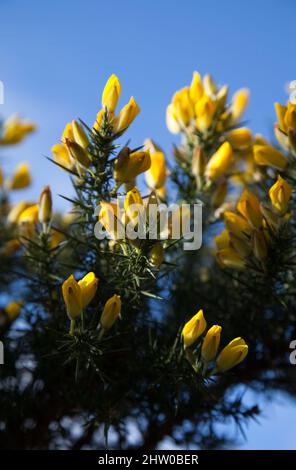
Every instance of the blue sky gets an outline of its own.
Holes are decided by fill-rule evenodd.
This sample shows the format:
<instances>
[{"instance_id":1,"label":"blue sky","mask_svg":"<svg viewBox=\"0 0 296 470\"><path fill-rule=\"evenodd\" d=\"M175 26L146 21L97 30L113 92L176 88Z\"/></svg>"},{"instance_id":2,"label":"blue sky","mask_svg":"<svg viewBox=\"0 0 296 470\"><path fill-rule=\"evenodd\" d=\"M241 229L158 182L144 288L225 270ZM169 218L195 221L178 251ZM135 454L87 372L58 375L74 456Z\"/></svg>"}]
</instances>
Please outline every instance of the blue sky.
<instances>
[{"instance_id":1,"label":"blue sky","mask_svg":"<svg viewBox=\"0 0 296 470\"><path fill-rule=\"evenodd\" d=\"M251 102L246 116L250 121L250 126L254 131L269 134L274 118L273 102L286 100L285 84L296 78L295 55L295 31L296 3L292 0L251 0L244 2L229 0L214 0L210 2L195 0L124 0L70 0L43 2L35 0L1 0L0 12L2 19L0 33L0 77L5 87L5 103L0 108L0 113L6 115L16 111L38 122L39 130L20 147L5 151L7 171L22 159L31 163L34 180L33 188L17 196L35 198L44 184L50 184L53 190L55 206L62 209L63 203L55 194L69 194L70 187L65 174L45 159L43 155L50 155L50 147L59 140L64 124L74 118L79 117L91 124L99 108L102 89L109 75L116 72L122 83L122 105L134 94L142 110L128 134L134 146L140 145L147 136L152 137L169 153L173 139L165 125L165 110L174 91L190 82L193 70L212 74L219 84L228 83L232 92L241 87L248 87L251 91ZM252 426L249 440L260 446L293 446L290 433L296 414L293 406L276 405L277 418L265 419L261 427Z\"/></svg>"}]
</instances>

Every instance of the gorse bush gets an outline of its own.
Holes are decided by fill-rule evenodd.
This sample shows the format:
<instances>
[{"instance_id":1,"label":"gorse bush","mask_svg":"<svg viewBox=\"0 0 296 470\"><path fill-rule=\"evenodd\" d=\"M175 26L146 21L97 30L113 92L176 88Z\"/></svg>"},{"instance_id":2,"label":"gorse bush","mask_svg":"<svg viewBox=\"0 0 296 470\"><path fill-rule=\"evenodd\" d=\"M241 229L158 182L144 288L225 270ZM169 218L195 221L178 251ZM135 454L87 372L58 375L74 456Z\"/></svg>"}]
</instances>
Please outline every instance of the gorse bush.
<instances>
[{"instance_id":1,"label":"gorse bush","mask_svg":"<svg viewBox=\"0 0 296 470\"><path fill-rule=\"evenodd\" d=\"M50 188L46 186L36 201L11 203L9 194L32 184L28 164L21 163L9 178L0 170L0 279L1 291L0 331L5 353L5 364L0 367L0 447L5 448L49 449L118 448L154 449L168 436L181 447L217 448L226 447L230 439L216 426L221 422L233 423L240 428L260 413L258 403L245 402L242 391L251 388L259 393L281 389L294 396L296 392L288 356L290 342L295 338L295 257L296 105L290 102L287 106L276 104L275 144L240 124L248 101L248 89L238 90L229 101L227 85L219 88L208 74L202 79L195 71L191 84L176 92L167 108L167 124L170 131L180 135L181 143L173 148L174 164L169 165L161 147L152 140L125 144L140 109L133 96L118 112L121 84L115 74L110 77L102 93L102 106L93 125L74 120L66 125L59 142L53 145L50 160L71 178L74 193L62 195L72 206L66 214L54 213ZM203 244L199 250L183 250L183 240L173 237L173 225L182 225L191 215L183 204L202 203ZM35 125L15 117L1 124L0 145L16 145L35 129ZM144 237L134 238L127 229L139 231L141 214L147 215L151 209L156 209L155 229L157 236L151 237L151 226L144 222ZM166 227L162 226L160 215L163 203L179 203L170 216ZM147 186L140 191L136 181L144 175ZM98 225L106 237L97 237Z\"/></svg>"}]
</instances>

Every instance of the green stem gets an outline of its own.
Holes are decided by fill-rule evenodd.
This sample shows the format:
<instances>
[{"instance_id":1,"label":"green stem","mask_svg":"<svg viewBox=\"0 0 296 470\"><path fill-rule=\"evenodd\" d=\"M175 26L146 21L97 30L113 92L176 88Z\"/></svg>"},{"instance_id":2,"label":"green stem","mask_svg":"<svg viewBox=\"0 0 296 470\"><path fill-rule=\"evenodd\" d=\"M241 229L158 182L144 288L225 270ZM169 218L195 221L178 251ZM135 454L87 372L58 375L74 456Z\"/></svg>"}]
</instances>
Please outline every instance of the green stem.
<instances>
[{"instance_id":1,"label":"green stem","mask_svg":"<svg viewBox=\"0 0 296 470\"><path fill-rule=\"evenodd\" d=\"M74 336L75 326L75 320L71 319L70 324L70 326L69 335Z\"/></svg>"}]
</instances>

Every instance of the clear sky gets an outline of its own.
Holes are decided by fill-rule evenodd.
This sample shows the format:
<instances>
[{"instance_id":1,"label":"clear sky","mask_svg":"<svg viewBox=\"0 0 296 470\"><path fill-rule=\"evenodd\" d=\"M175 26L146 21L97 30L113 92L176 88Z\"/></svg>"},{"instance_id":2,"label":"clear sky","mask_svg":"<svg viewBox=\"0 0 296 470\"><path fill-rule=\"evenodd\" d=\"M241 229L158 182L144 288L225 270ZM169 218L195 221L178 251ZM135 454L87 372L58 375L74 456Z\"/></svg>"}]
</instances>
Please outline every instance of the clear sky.
<instances>
[{"instance_id":1,"label":"clear sky","mask_svg":"<svg viewBox=\"0 0 296 470\"><path fill-rule=\"evenodd\" d=\"M145 137L152 137L169 153L173 139L165 125L165 110L174 91L190 82L193 70L212 74L219 84L228 83L232 92L241 87L248 87L251 91L251 102L246 116L253 131L269 134L274 118L273 102L286 100L285 84L296 78L295 51L295 32L296 2L292 0L250 0L246 1L224 0L200 1L196 0L52 0L47 2L38 0L0 0L1 23L0 36L0 77L5 87L5 102L0 111L5 116L16 111L38 122L39 131L18 148L5 151L7 168L11 169L22 159L31 163L35 186L17 197L29 195L32 199L45 184L50 184L54 193L69 194L70 186L64 173L45 159L43 155L50 155L50 147L59 140L64 126L69 120L79 117L91 124L100 106L101 93L106 80L111 73L117 73L122 83L122 105L134 94L142 110L127 135L135 146L141 145ZM291 429L296 417L296 412L292 405L288 411L277 412L277 419L266 419L261 427L252 427L250 441L263 446L296 448L296 439L291 443ZM56 195L54 201L56 207L63 208L63 203Z\"/></svg>"}]
</instances>

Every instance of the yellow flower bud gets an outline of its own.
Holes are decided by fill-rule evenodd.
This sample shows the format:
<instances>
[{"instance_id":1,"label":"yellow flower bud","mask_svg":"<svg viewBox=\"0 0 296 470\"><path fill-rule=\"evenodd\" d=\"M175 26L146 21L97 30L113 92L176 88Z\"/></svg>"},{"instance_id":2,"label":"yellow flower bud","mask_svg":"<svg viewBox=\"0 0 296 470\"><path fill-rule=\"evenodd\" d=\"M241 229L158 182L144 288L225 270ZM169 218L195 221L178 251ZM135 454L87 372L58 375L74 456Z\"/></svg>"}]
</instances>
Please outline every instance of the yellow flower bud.
<instances>
[{"instance_id":1,"label":"yellow flower bud","mask_svg":"<svg viewBox=\"0 0 296 470\"><path fill-rule=\"evenodd\" d=\"M11 209L8 214L7 219L9 223L14 224L18 222L19 217L24 210L28 208L28 207L33 204L30 204L25 201L20 201L20 202L14 205Z\"/></svg>"},{"instance_id":2,"label":"yellow flower bud","mask_svg":"<svg viewBox=\"0 0 296 470\"><path fill-rule=\"evenodd\" d=\"M38 213L39 221L40 223L45 224L49 223L52 217L52 200L51 191L48 185L43 190L40 195L39 202L39 215Z\"/></svg>"},{"instance_id":3,"label":"yellow flower bud","mask_svg":"<svg viewBox=\"0 0 296 470\"><path fill-rule=\"evenodd\" d=\"M248 104L249 98L249 90L247 89L242 89L237 91L234 95L232 100L231 111L231 115L232 123L236 123L240 119L246 108Z\"/></svg>"},{"instance_id":4,"label":"yellow flower bud","mask_svg":"<svg viewBox=\"0 0 296 470\"><path fill-rule=\"evenodd\" d=\"M232 248L225 248L223 249L218 251L216 255L219 263L222 267L224 267L232 269L241 270L245 269L246 265L244 258Z\"/></svg>"},{"instance_id":5,"label":"yellow flower bud","mask_svg":"<svg viewBox=\"0 0 296 470\"><path fill-rule=\"evenodd\" d=\"M13 190L23 189L27 187L31 184L31 177L28 164L24 163L20 163L17 167L12 177L8 182L8 189Z\"/></svg>"},{"instance_id":6,"label":"yellow flower bud","mask_svg":"<svg viewBox=\"0 0 296 470\"><path fill-rule=\"evenodd\" d=\"M53 154L53 160L60 165L65 168L71 170L73 167L73 161L71 160L69 152L67 148L64 144L55 144L51 149L51 150Z\"/></svg>"},{"instance_id":7,"label":"yellow flower bud","mask_svg":"<svg viewBox=\"0 0 296 470\"><path fill-rule=\"evenodd\" d=\"M239 238L245 239L245 237L251 233L251 228L248 223L244 218L237 214L229 211L224 212L224 219L225 225L228 230Z\"/></svg>"},{"instance_id":8,"label":"yellow flower bud","mask_svg":"<svg viewBox=\"0 0 296 470\"><path fill-rule=\"evenodd\" d=\"M22 212L19 216L17 222L18 220L18 224L28 223L31 224L35 224L38 222L39 212L39 208L38 204L33 204L35 205L31 205Z\"/></svg>"},{"instance_id":9,"label":"yellow flower bud","mask_svg":"<svg viewBox=\"0 0 296 470\"><path fill-rule=\"evenodd\" d=\"M12 301L14 302L10 302L4 309L9 321L11 322L15 320L19 315L23 304L22 302L18 302Z\"/></svg>"},{"instance_id":10,"label":"yellow flower bud","mask_svg":"<svg viewBox=\"0 0 296 470\"><path fill-rule=\"evenodd\" d=\"M99 215L99 221L108 233L113 240L122 239L121 232L122 231L124 235L124 232L122 229L124 229L123 225L120 220L120 210L117 204L113 203L105 202L101 201L100 203L101 209Z\"/></svg>"},{"instance_id":11,"label":"yellow flower bud","mask_svg":"<svg viewBox=\"0 0 296 470\"><path fill-rule=\"evenodd\" d=\"M202 147L198 146L194 149L192 157L192 166L191 164L192 173L197 179L204 175L206 164L205 156Z\"/></svg>"},{"instance_id":12,"label":"yellow flower bud","mask_svg":"<svg viewBox=\"0 0 296 470\"><path fill-rule=\"evenodd\" d=\"M269 145L254 145L254 157L255 161L258 165L265 166L270 166L275 168L281 170L285 169L288 163L288 161L284 155L281 152Z\"/></svg>"},{"instance_id":13,"label":"yellow flower bud","mask_svg":"<svg viewBox=\"0 0 296 470\"><path fill-rule=\"evenodd\" d=\"M152 248L149 253L149 260L152 265L158 267L162 264L164 257L164 250L162 244L159 242L158 241Z\"/></svg>"},{"instance_id":14,"label":"yellow flower bud","mask_svg":"<svg viewBox=\"0 0 296 470\"><path fill-rule=\"evenodd\" d=\"M158 189L164 186L166 178L166 164L165 157L164 153L160 151L155 152L150 154L151 160L151 165L149 169L145 174L146 182L150 189Z\"/></svg>"},{"instance_id":15,"label":"yellow flower bud","mask_svg":"<svg viewBox=\"0 0 296 470\"><path fill-rule=\"evenodd\" d=\"M82 308L84 308L91 302L95 295L98 287L99 280L95 275L93 272L90 272L85 276L79 281L78 280L78 284L81 290L81 302Z\"/></svg>"},{"instance_id":16,"label":"yellow flower bud","mask_svg":"<svg viewBox=\"0 0 296 470\"><path fill-rule=\"evenodd\" d=\"M199 310L197 314L192 317L185 325L182 331L183 342L184 344L184 348L186 348L192 345L202 334L206 328L206 321L203 314L203 309Z\"/></svg>"},{"instance_id":17,"label":"yellow flower bud","mask_svg":"<svg viewBox=\"0 0 296 470\"><path fill-rule=\"evenodd\" d=\"M130 126L130 125L139 113L140 109L135 100L134 97L131 97L129 102L123 107L118 116L114 119L114 123L113 128L114 132L118 133L123 131Z\"/></svg>"},{"instance_id":18,"label":"yellow flower bud","mask_svg":"<svg viewBox=\"0 0 296 470\"><path fill-rule=\"evenodd\" d=\"M216 94L217 90L216 84L215 83L211 75L208 74L204 76L203 80L203 84L204 90L207 95L212 96Z\"/></svg>"},{"instance_id":19,"label":"yellow flower bud","mask_svg":"<svg viewBox=\"0 0 296 470\"><path fill-rule=\"evenodd\" d=\"M248 351L248 347L245 342L242 338L239 337L234 339L222 350L217 359L217 370L220 372L224 372L232 368L240 363L244 360L247 355Z\"/></svg>"},{"instance_id":20,"label":"yellow flower bud","mask_svg":"<svg viewBox=\"0 0 296 470\"><path fill-rule=\"evenodd\" d=\"M20 249L21 245L20 241L17 239L10 239L12 240L8 240L0 249L0 255L4 257L9 257L13 254Z\"/></svg>"},{"instance_id":21,"label":"yellow flower bud","mask_svg":"<svg viewBox=\"0 0 296 470\"><path fill-rule=\"evenodd\" d=\"M220 250L224 249L229 247L230 239L230 235L228 231L229 230L224 229L220 234L215 237L215 241L217 249Z\"/></svg>"},{"instance_id":22,"label":"yellow flower bud","mask_svg":"<svg viewBox=\"0 0 296 470\"><path fill-rule=\"evenodd\" d=\"M271 209L265 206L261 203L260 205L260 209L265 220L267 224L271 229L274 233L276 233L281 223L280 217L279 215L274 213Z\"/></svg>"},{"instance_id":23,"label":"yellow flower bud","mask_svg":"<svg viewBox=\"0 0 296 470\"><path fill-rule=\"evenodd\" d=\"M72 158L84 167L88 168L90 165L91 159L90 161L90 156L87 150L79 145L77 142L72 141L68 139L66 139L66 146Z\"/></svg>"},{"instance_id":24,"label":"yellow flower bud","mask_svg":"<svg viewBox=\"0 0 296 470\"><path fill-rule=\"evenodd\" d=\"M22 121L17 115L13 115L8 119L4 122L3 129L3 133L0 139L0 145L9 145L16 144L22 141L26 136L28 134L34 131L36 127L34 123L27 121Z\"/></svg>"},{"instance_id":25,"label":"yellow flower bud","mask_svg":"<svg viewBox=\"0 0 296 470\"><path fill-rule=\"evenodd\" d=\"M215 208L219 208L224 202L226 198L228 189L228 186L227 181L222 181L218 186L213 194L211 202L213 207Z\"/></svg>"},{"instance_id":26,"label":"yellow flower bud","mask_svg":"<svg viewBox=\"0 0 296 470\"><path fill-rule=\"evenodd\" d=\"M81 125L75 120L73 120L72 123L72 127L74 139L80 146L86 149L89 145L89 140L87 135L85 131Z\"/></svg>"},{"instance_id":27,"label":"yellow flower bud","mask_svg":"<svg viewBox=\"0 0 296 470\"><path fill-rule=\"evenodd\" d=\"M65 237L61 232L57 231L58 230L51 229L50 236L51 234L50 241L50 248L53 249L57 247Z\"/></svg>"},{"instance_id":28,"label":"yellow flower bud","mask_svg":"<svg viewBox=\"0 0 296 470\"><path fill-rule=\"evenodd\" d=\"M108 112L113 112L115 109L117 105L120 96L121 90L121 86L118 77L114 74L112 74L109 78L107 82L103 91L102 98L102 106L103 108L107 107Z\"/></svg>"},{"instance_id":29,"label":"yellow flower bud","mask_svg":"<svg viewBox=\"0 0 296 470\"><path fill-rule=\"evenodd\" d=\"M275 184L269 189L269 196L273 207L283 216L287 211L288 205L292 192L292 188L290 184L286 181L279 175L277 180Z\"/></svg>"},{"instance_id":30,"label":"yellow flower bud","mask_svg":"<svg viewBox=\"0 0 296 470\"><path fill-rule=\"evenodd\" d=\"M67 123L64 129L61 139L62 143L66 143L67 138L68 139L72 141L76 140L74 138L74 136L72 122L68 123Z\"/></svg>"},{"instance_id":31,"label":"yellow flower bud","mask_svg":"<svg viewBox=\"0 0 296 470\"><path fill-rule=\"evenodd\" d=\"M267 244L263 232L255 230L252 234L252 244L254 256L260 261L264 261L266 259L267 255Z\"/></svg>"},{"instance_id":32,"label":"yellow flower bud","mask_svg":"<svg viewBox=\"0 0 296 470\"><path fill-rule=\"evenodd\" d=\"M166 115L166 124L169 131L173 134L177 134L180 132L181 128L179 123L176 117L175 108L174 104L172 103L167 106Z\"/></svg>"},{"instance_id":33,"label":"yellow flower bud","mask_svg":"<svg viewBox=\"0 0 296 470\"><path fill-rule=\"evenodd\" d=\"M81 289L79 285L72 274L64 282L62 286L62 292L64 301L66 306L68 317L72 320L74 320L80 316L82 309L82 298Z\"/></svg>"},{"instance_id":34,"label":"yellow flower bud","mask_svg":"<svg viewBox=\"0 0 296 470\"><path fill-rule=\"evenodd\" d=\"M275 109L278 120L279 127L282 131L286 133L287 131L287 127L285 123L285 116L287 111L287 107L279 103L275 103Z\"/></svg>"},{"instance_id":35,"label":"yellow flower bud","mask_svg":"<svg viewBox=\"0 0 296 470\"><path fill-rule=\"evenodd\" d=\"M195 124L197 129L202 132L206 132L210 127L212 123L217 107L216 103L207 95L205 93L202 98L196 103L195 108L196 121Z\"/></svg>"},{"instance_id":36,"label":"yellow flower bud","mask_svg":"<svg viewBox=\"0 0 296 470\"><path fill-rule=\"evenodd\" d=\"M239 129L234 129L231 131L227 133L226 137L228 141L232 146L233 148L238 149L244 149L252 145L253 138L252 135L251 131L247 128L237 128Z\"/></svg>"},{"instance_id":37,"label":"yellow flower bud","mask_svg":"<svg viewBox=\"0 0 296 470\"><path fill-rule=\"evenodd\" d=\"M226 103L228 95L228 87L229 86L225 85L223 86L222 86L216 95L216 100L215 100L217 108L217 110L221 111L224 110ZM226 111L225 119L229 118L228 117L228 114ZM223 116L221 116L222 120L223 122Z\"/></svg>"},{"instance_id":38,"label":"yellow flower bud","mask_svg":"<svg viewBox=\"0 0 296 470\"><path fill-rule=\"evenodd\" d=\"M240 213L248 222L253 228L260 228L262 224L262 215L260 209L260 203L258 197L251 192L247 189L245 189L242 194L237 204L237 209Z\"/></svg>"},{"instance_id":39,"label":"yellow flower bud","mask_svg":"<svg viewBox=\"0 0 296 470\"><path fill-rule=\"evenodd\" d=\"M105 112L104 108L103 110L102 108L97 114L96 120L93 125L93 128L97 131L99 132L100 130L103 119Z\"/></svg>"},{"instance_id":40,"label":"yellow flower bud","mask_svg":"<svg viewBox=\"0 0 296 470\"><path fill-rule=\"evenodd\" d=\"M232 156L233 154L231 145L228 142L224 142L210 159L206 167L206 175L209 179L213 181L217 179L223 175L225 175L230 166L232 162Z\"/></svg>"},{"instance_id":41,"label":"yellow flower bud","mask_svg":"<svg viewBox=\"0 0 296 470\"><path fill-rule=\"evenodd\" d=\"M208 331L203 341L201 352L202 358L205 362L209 362L213 360L215 357L217 353L219 347L222 328L218 325L213 325Z\"/></svg>"},{"instance_id":42,"label":"yellow flower bud","mask_svg":"<svg viewBox=\"0 0 296 470\"><path fill-rule=\"evenodd\" d=\"M289 102L288 104L287 111L285 117L285 124L287 129L291 128L292 129L295 131L296 131L296 104Z\"/></svg>"},{"instance_id":43,"label":"yellow flower bud","mask_svg":"<svg viewBox=\"0 0 296 470\"><path fill-rule=\"evenodd\" d=\"M114 167L114 179L119 183L128 183L132 181L140 174L148 170L151 164L151 160L150 153L146 151L138 151L131 153L129 151L125 151L126 147L119 154L115 162Z\"/></svg>"},{"instance_id":44,"label":"yellow flower bud","mask_svg":"<svg viewBox=\"0 0 296 470\"><path fill-rule=\"evenodd\" d=\"M251 252L251 247L247 240L248 239L243 239L238 237L231 233L230 236L230 244L234 249L241 257L245 258L249 256Z\"/></svg>"},{"instance_id":45,"label":"yellow flower bud","mask_svg":"<svg viewBox=\"0 0 296 470\"><path fill-rule=\"evenodd\" d=\"M114 294L111 298L109 298L105 304L101 317L100 321L101 325L104 330L109 330L113 325L116 321L121 311L121 300L119 295Z\"/></svg>"},{"instance_id":46,"label":"yellow flower bud","mask_svg":"<svg viewBox=\"0 0 296 470\"><path fill-rule=\"evenodd\" d=\"M140 193L136 187L134 187L134 188L127 192L124 203L125 217L125 224L126 224L130 221L137 223L139 220L140 212L142 208L144 209L143 201L141 196Z\"/></svg>"},{"instance_id":47,"label":"yellow flower bud","mask_svg":"<svg viewBox=\"0 0 296 470\"><path fill-rule=\"evenodd\" d=\"M194 104L202 97L203 93L203 87L201 77L199 73L195 71L193 74L193 76L189 91L189 96L191 100Z\"/></svg>"}]
</instances>

